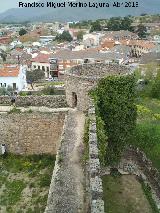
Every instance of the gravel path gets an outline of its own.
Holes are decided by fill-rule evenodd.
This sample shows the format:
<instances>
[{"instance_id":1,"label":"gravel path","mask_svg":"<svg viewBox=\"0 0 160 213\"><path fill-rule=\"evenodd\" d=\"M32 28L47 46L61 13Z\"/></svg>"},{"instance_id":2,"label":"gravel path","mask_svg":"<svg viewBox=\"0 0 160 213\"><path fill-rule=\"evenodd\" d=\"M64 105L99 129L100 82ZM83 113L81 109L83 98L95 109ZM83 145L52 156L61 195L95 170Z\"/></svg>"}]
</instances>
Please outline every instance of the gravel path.
<instances>
[{"instance_id":1,"label":"gravel path","mask_svg":"<svg viewBox=\"0 0 160 213\"><path fill-rule=\"evenodd\" d=\"M66 112L70 109L68 108L54 108L42 107L44 106L40 107L31 106L29 107L16 107L22 111L20 112L26 112L30 110L32 110L34 112ZM13 106L1 106L0 104L0 113L7 112L8 112L14 108Z\"/></svg>"},{"instance_id":2,"label":"gravel path","mask_svg":"<svg viewBox=\"0 0 160 213\"><path fill-rule=\"evenodd\" d=\"M61 160L61 165L58 170L56 174L56 180L52 183L52 187L50 189L50 194L48 200L48 207L45 212L48 213L85 213L84 206L84 186L83 188L84 180L84 175L82 167L80 162L83 149L83 139L85 119L85 115L81 112L74 109L70 109L67 116L65 132L61 147L60 156L63 156Z\"/></svg>"}]
</instances>

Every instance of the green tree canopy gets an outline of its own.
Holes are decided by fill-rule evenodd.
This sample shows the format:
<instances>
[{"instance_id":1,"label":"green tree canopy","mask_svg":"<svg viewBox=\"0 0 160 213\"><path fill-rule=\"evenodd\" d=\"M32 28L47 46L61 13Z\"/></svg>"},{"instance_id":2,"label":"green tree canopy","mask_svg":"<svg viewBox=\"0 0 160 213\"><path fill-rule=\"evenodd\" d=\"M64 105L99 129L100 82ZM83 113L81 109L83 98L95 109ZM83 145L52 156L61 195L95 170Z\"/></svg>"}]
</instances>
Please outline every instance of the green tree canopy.
<instances>
[{"instance_id":1,"label":"green tree canopy","mask_svg":"<svg viewBox=\"0 0 160 213\"><path fill-rule=\"evenodd\" d=\"M27 32L26 30L22 28L21 30L20 28L19 35L22 36L24 35L28 33Z\"/></svg>"},{"instance_id":2,"label":"green tree canopy","mask_svg":"<svg viewBox=\"0 0 160 213\"><path fill-rule=\"evenodd\" d=\"M102 29L101 25L99 21L96 21L92 23L91 26L90 32L97 31L101 31Z\"/></svg>"},{"instance_id":3,"label":"green tree canopy","mask_svg":"<svg viewBox=\"0 0 160 213\"><path fill-rule=\"evenodd\" d=\"M132 18L128 16L123 18L119 17L114 17L109 19L111 20L109 20L107 25L108 29L108 30L115 31L124 30L133 31L133 27L131 25L133 22Z\"/></svg>"},{"instance_id":4,"label":"green tree canopy","mask_svg":"<svg viewBox=\"0 0 160 213\"><path fill-rule=\"evenodd\" d=\"M56 36L56 40L61 41L66 41L71 42L73 39L69 32L67 31L63 31L63 33L61 34Z\"/></svg>"},{"instance_id":5,"label":"green tree canopy","mask_svg":"<svg viewBox=\"0 0 160 213\"><path fill-rule=\"evenodd\" d=\"M145 26L143 24L139 24L141 25L138 25L136 32L140 38L146 38L147 34L147 30Z\"/></svg>"},{"instance_id":6,"label":"green tree canopy","mask_svg":"<svg viewBox=\"0 0 160 213\"><path fill-rule=\"evenodd\" d=\"M33 90L33 83L39 80L44 79L45 76L44 71L36 69L36 70L31 71L27 71L26 74L26 76L27 82L31 84Z\"/></svg>"}]
</instances>

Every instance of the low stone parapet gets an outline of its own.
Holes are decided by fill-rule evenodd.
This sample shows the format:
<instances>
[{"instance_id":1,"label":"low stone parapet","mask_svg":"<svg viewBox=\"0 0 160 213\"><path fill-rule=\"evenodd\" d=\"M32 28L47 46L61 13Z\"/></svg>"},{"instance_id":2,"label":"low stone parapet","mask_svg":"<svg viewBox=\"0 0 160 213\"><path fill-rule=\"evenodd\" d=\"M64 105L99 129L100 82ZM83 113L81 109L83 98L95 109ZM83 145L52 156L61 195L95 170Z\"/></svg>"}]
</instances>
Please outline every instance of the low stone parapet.
<instances>
[{"instance_id":1,"label":"low stone parapet","mask_svg":"<svg viewBox=\"0 0 160 213\"><path fill-rule=\"evenodd\" d=\"M104 213L104 208L103 193L102 180L100 174L100 163L98 153L98 147L96 129L96 125L95 110L94 106L90 106L88 113L90 119L89 134L89 173L90 191L90 199L91 213Z\"/></svg>"},{"instance_id":2,"label":"low stone parapet","mask_svg":"<svg viewBox=\"0 0 160 213\"><path fill-rule=\"evenodd\" d=\"M41 106L45 106L51 108L63 108L67 107L66 97L63 95L44 96L34 96L30 95L32 96L17 96L16 101L16 106L24 107L31 106L36 106L40 107ZM0 105L11 105L11 97L9 96L0 96Z\"/></svg>"}]
</instances>

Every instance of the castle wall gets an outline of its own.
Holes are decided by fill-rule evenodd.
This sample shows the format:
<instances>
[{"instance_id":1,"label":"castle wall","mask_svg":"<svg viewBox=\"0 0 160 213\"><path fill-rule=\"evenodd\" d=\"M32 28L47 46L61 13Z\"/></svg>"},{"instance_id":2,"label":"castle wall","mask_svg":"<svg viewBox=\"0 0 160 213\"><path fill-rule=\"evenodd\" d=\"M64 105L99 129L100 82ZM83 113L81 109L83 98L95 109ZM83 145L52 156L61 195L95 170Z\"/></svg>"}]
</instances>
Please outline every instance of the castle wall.
<instances>
[{"instance_id":1,"label":"castle wall","mask_svg":"<svg viewBox=\"0 0 160 213\"><path fill-rule=\"evenodd\" d=\"M120 66L116 64L112 64L110 65L101 63L97 63L95 64L85 64L80 66L76 66L70 69L70 71L65 73L66 100L69 107L73 107L73 94L74 92L77 96L77 109L81 111L87 111L89 107L89 94L88 96L89 91L97 85L97 83L100 79L110 75L119 75L128 74L130 69L124 66Z\"/></svg>"},{"instance_id":2,"label":"castle wall","mask_svg":"<svg viewBox=\"0 0 160 213\"><path fill-rule=\"evenodd\" d=\"M19 154L43 154L41 153L56 154L57 152L59 142L63 126L65 115L64 113L22 113L18 114L12 113L14 114L0 114L0 144L5 144L8 152Z\"/></svg>"},{"instance_id":3,"label":"castle wall","mask_svg":"<svg viewBox=\"0 0 160 213\"><path fill-rule=\"evenodd\" d=\"M66 95L67 105L68 103L69 107L73 107L73 102L74 102L73 98L73 94L74 92L77 96L77 109L81 111L87 111L87 110L89 106L89 98L88 93L90 89L94 86L94 82L84 80L80 78L68 76L66 79L66 84L65 82L66 90Z\"/></svg>"},{"instance_id":4,"label":"castle wall","mask_svg":"<svg viewBox=\"0 0 160 213\"><path fill-rule=\"evenodd\" d=\"M41 106L45 106L51 108L62 108L67 107L66 98L64 95L40 96L34 96L30 95L32 96L18 96L16 100L16 106L20 106L24 107L29 106L36 106L40 107ZM0 104L3 105L10 105L11 103L11 97L7 96L0 96Z\"/></svg>"}]
</instances>

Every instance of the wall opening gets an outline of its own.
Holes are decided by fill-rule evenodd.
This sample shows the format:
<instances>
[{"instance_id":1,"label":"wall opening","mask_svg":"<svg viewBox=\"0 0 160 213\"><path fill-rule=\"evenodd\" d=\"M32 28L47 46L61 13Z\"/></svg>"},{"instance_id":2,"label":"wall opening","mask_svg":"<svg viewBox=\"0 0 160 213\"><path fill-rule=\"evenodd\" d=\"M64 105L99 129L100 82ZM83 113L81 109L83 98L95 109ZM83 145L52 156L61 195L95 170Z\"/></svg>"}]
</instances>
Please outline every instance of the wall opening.
<instances>
[{"instance_id":1,"label":"wall opening","mask_svg":"<svg viewBox=\"0 0 160 213\"><path fill-rule=\"evenodd\" d=\"M73 108L77 107L77 94L74 92L72 92L72 106Z\"/></svg>"}]
</instances>

